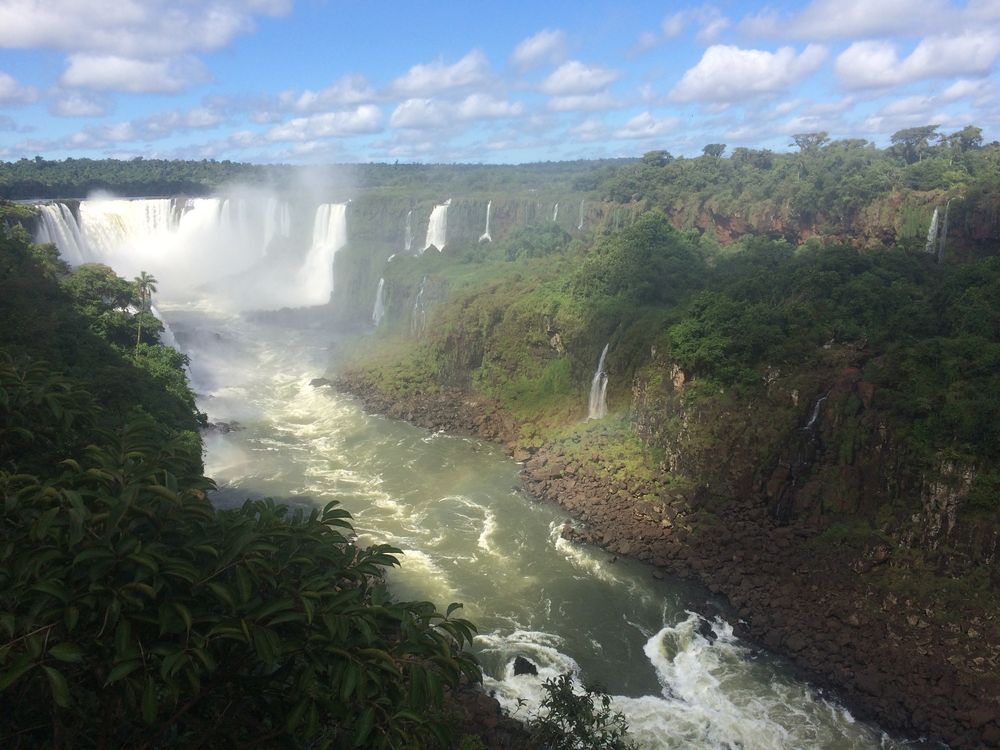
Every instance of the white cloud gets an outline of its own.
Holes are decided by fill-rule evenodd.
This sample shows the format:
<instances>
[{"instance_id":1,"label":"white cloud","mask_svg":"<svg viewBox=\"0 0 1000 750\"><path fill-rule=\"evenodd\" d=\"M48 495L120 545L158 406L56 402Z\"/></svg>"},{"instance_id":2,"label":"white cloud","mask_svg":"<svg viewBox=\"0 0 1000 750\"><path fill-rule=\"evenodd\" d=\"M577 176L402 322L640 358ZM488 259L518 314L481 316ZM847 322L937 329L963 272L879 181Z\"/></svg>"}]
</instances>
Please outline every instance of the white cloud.
<instances>
[{"instance_id":1,"label":"white cloud","mask_svg":"<svg viewBox=\"0 0 1000 750\"><path fill-rule=\"evenodd\" d=\"M704 24L697 35L697 41L702 44L710 44L716 41L722 33L726 29L730 26L730 22L727 18L720 16L713 16L704 22Z\"/></svg>"},{"instance_id":2,"label":"white cloud","mask_svg":"<svg viewBox=\"0 0 1000 750\"><path fill-rule=\"evenodd\" d=\"M479 50L473 50L451 66L439 60L433 63L416 65L410 68L408 72L394 81L391 86L392 91L399 95L409 97L425 97L437 94L482 86L489 79L489 63L484 53Z\"/></svg>"},{"instance_id":3,"label":"white cloud","mask_svg":"<svg viewBox=\"0 0 1000 750\"><path fill-rule=\"evenodd\" d=\"M518 102L514 103L494 98L488 94L477 94L470 95L457 105L457 113L460 118L467 120L492 119L499 119L519 116L524 112L524 105Z\"/></svg>"},{"instance_id":4,"label":"white cloud","mask_svg":"<svg viewBox=\"0 0 1000 750\"><path fill-rule=\"evenodd\" d=\"M268 142L292 141L305 141L326 138L375 133L382 130L382 112L378 107L370 104L360 106L352 110L329 112L294 119L269 129L264 136Z\"/></svg>"},{"instance_id":5,"label":"white cloud","mask_svg":"<svg viewBox=\"0 0 1000 750\"><path fill-rule=\"evenodd\" d=\"M555 96L583 95L597 92L614 82L621 76L620 72L615 70L596 65L590 66L578 61L570 61L563 64L547 77L542 83L540 87L543 92Z\"/></svg>"},{"instance_id":6,"label":"white cloud","mask_svg":"<svg viewBox=\"0 0 1000 750\"><path fill-rule=\"evenodd\" d=\"M993 98L995 91L994 85L989 80L977 80L959 79L950 85L941 95L941 99L945 101L955 101L967 98L973 99L978 103L988 101Z\"/></svg>"},{"instance_id":7,"label":"white cloud","mask_svg":"<svg viewBox=\"0 0 1000 750\"><path fill-rule=\"evenodd\" d=\"M899 85L925 79L958 75L987 75L1000 53L1000 31L989 29L982 29L955 36L928 37L921 41L907 57L900 59L895 45L887 41L860 41L852 44L836 59L835 70L842 84L851 89L878 88Z\"/></svg>"},{"instance_id":8,"label":"white cloud","mask_svg":"<svg viewBox=\"0 0 1000 750\"><path fill-rule=\"evenodd\" d=\"M389 126L396 128L421 129L439 128L447 125L449 120L447 111L441 103L431 99L423 98L411 98L399 104L390 117Z\"/></svg>"},{"instance_id":9,"label":"white cloud","mask_svg":"<svg viewBox=\"0 0 1000 750\"><path fill-rule=\"evenodd\" d=\"M800 81L817 70L826 55L825 48L810 44L798 55L792 47L783 47L773 53L764 50L744 49L727 45L715 45L707 49L699 63L687 71L671 92L671 98L681 102L696 101L722 103L747 99L759 95L779 92Z\"/></svg>"},{"instance_id":10,"label":"white cloud","mask_svg":"<svg viewBox=\"0 0 1000 750\"><path fill-rule=\"evenodd\" d=\"M685 23L685 13L681 11L665 17L661 22L661 26L664 36L669 39L678 36L683 30Z\"/></svg>"},{"instance_id":11,"label":"white cloud","mask_svg":"<svg viewBox=\"0 0 1000 750\"><path fill-rule=\"evenodd\" d=\"M38 98L38 93L36 89L20 85L11 75L0 71L0 105L28 104L34 101Z\"/></svg>"},{"instance_id":12,"label":"white cloud","mask_svg":"<svg viewBox=\"0 0 1000 750\"><path fill-rule=\"evenodd\" d=\"M97 117L107 115L111 110L111 103L107 96L86 94L81 92L72 91L59 93L50 105L49 110L52 114L62 117Z\"/></svg>"},{"instance_id":13,"label":"white cloud","mask_svg":"<svg viewBox=\"0 0 1000 750\"><path fill-rule=\"evenodd\" d=\"M306 90L301 92L287 91L280 94L278 98L280 107L293 109L300 112L309 112L326 111L336 107L356 105L371 102L376 99L376 94L366 77L355 74L342 77L327 87L318 91Z\"/></svg>"},{"instance_id":14,"label":"white cloud","mask_svg":"<svg viewBox=\"0 0 1000 750\"><path fill-rule=\"evenodd\" d=\"M525 70L549 63L553 64L559 62L565 58L567 45L564 33L560 30L545 29L532 36L525 39L518 44L511 56L510 63L519 69Z\"/></svg>"},{"instance_id":15,"label":"white cloud","mask_svg":"<svg viewBox=\"0 0 1000 750\"><path fill-rule=\"evenodd\" d=\"M561 96L554 97L550 99L547 106L550 111L557 112L584 111L601 111L621 107L623 103L607 92L599 92L592 94L588 94Z\"/></svg>"},{"instance_id":16,"label":"white cloud","mask_svg":"<svg viewBox=\"0 0 1000 750\"><path fill-rule=\"evenodd\" d=\"M630 51L633 54L640 54L656 47L661 41L658 35L652 32L642 32Z\"/></svg>"},{"instance_id":17,"label":"white cloud","mask_svg":"<svg viewBox=\"0 0 1000 750\"><path fill-rule=\"evenodd\" d=\"M639 114L632 118L622 127L615 131L614 137L621 139L640 139L658 137L678 127L679 121L677 117L656 118L648 111Z\"/></svg>"},{"instance_id":18,"label":"white cloud","mask_svg":"<svg viewBox=\"0 0 1000 750\"><path fill-rule=\"evenodd\" d=\"M205 81L207 74L200 62L192 58L184 58L178 61L158 60L152 61L108 55L75 54L69 56L69 65L58 81L65 87L76 87L136 93L175 93L195 83Z\"/></svg>"},{"instance_id":19,"label":"white cloud","mask_svg":"<svg viewBox=\"0 0 1000 750\"><path fill-rule=\"evenodd\" d=\"M569 131L583 142L593 142L606 140L608 136L608 129L603 122L595 118L589 118L573 128Z\"/></svg>"},{"instance_id":20,"label":"white cloud","mask_svg":"<svg viewBox=\"0 0 1000 750\"><path fill-rule=\"evenodd\" d=\"M0 7L0 47L17 48L53 48L69 52L89 51L126 57L159 57L222 48L238 35L252 31L256 15L281 16L291 10L291 0L272 2L229 0L209 0L202 2L187 0L123 0L95 5L92 0L6 0Z\"/></svg>"},{"instance_id":21,"label":"white cloud","mask_svg":"<svg viewBox=\"0 0 1000 750\"><path fill-rule=\"evenodd\" d=\"M814 40L823 39L868 37L884 35L892 36L930 30L951 16L957 15L956 10L951 8L946 0L881 0L877 3L867 0L815 0L801 12L790 16L781 16L771 11L746 18L741 22L741 28L749 34Z\"/></svg>"}]
</instances>

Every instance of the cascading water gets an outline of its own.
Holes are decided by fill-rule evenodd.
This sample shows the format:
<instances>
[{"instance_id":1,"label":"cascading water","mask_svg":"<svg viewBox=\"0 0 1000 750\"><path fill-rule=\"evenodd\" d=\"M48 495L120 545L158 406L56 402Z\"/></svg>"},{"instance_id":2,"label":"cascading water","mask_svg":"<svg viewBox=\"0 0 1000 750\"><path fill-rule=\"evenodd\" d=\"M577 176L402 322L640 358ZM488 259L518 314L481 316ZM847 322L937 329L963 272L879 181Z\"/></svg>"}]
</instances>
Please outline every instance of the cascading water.
<instances>
[{"instance_id":1,"label":"cascading water","mask_svg":"<svg viewBox=\"0 0 1000 750\"><path fill-rule=\"evenodd\" d=\"M492 238L490 232L490 225L491 207L492 201L490 200L487 205L485 232L479 237L479 242L492 242Z\"/></svg>"},{"instance_id":2,"label":"cascading water","mask_svg":"<svg viewBox=\"0 0 1000 750\"><path fill-rule=\"evenodd\" d=\"M818 398L813 406L812 414L809 416L809 420L802 429L809 433L814 428L819 420L820 411L823 407L823 405L830 396L830 392L828 391Z\"/></svg>"},{"instance_id":3,"label":"cascading water","mask_svg":"<svg viewBox=\"0 0 1000 750\"><path fill-rule=\"evenodd\" d=\"M262 250L266 253L272 242L277 238L286 239L291 236L291 211L288 203L275 197L269 197L265 209L264 239Z\"/></svg>"},{"instance_id":4,"label":"cascading water","mask_svg":"<svg viewBox=\"0 0 1000 750\"><path fill-rule=\"evenodd\" d=\"M346 204L322 204L317 209L314 222L312 245L298 274L301 297L298 304L304 306L326 304L330 299L334 286L333 267L334 255L347 243Z\"/></svg>"},{"instance_id":5,"label":"cascading water","mask_svg":"<svg viewBox=\"0 0 1000 750\"><path fill-rule=\"evenodd\" d=\"M411 316L411 331L414 336L418 337L423 334L426 324L426 311L424 297L427 278L425 275L421 282L414 304Z\"/></svg>"},{"instance_id":6,"label":"cascading water","mask_svg":"<svg viewBox=\"0 0 1000 750\"><path fill-rule=\"evenodd\" d=\"M63 204L43 204L36 207L40 210L41 221L34 241L42 244L52 243L58 247L63 258L69 264L74 266L88 262L89 255L86 241L80 230L79 224L69 208Z\"/></svg>"},{"instance_id":7,"label":"cascading water","mask_svg":"<svg viewBox=\"0 0 1000 750\"><path fill-rule=\"evenodd\" d=\"M380 278L378 283L372 315L372 322L377 328L385 314L384 293L384 278Z\"/></svg>"},{"instance_id":8,"label":"cascading water","mask_svg":"<svg viewBox=\"0 0 1000 750\"><path fill-rule=\"evenodd\" d=\"M163 331L159 337L162 344L180 351L180 348L171 327L155 304L150 304L150 312L160 322L163 327Z\"/></svg>"},{"instance_id":9,"label":"cascading water","mask_svg":"<svg viewBox=\"0 0 1000 750\"><path fill-rule=\"evenodd\" d=\"M555 203L553 210L552 221L554 223L558 222L559 203Z\"/></svg>"},{"instance_id":10,"label":"cascading water","mask_svg":"<svg viewBox=\"0 0 1000 750\"><path fill-rule=\"evenodd\" d=\"M937 250L937 263L942 263L945 256L945 249L948 230L950 207L951 199L949 199L946 204L946 208L944 216L943 225L941 229L939 244Z\"/></svg>"},{"instance_id":11,"label":"cascading water","mask_svg":"<svg viewBox=\"0 0 1000 750\"><path fill-rule=\"evenodd\" d=\"M608 376L604 368L606 356L608 352L609 344L606 344L600 356L597 368L593 377L589 398L588 420L601 419L607 415L606 393L608 382Z\"/></svg>"},{"instance_id":12,"label":"cascading water","mask_svg":"<svg viewBox=\"0 0 1000 750\"><path fill-rule=\"evenodd\" d=\"M929 254L933 254L937 253L938 249L937 241L938 237L939 209L935 207L930 224L925 245L925 251Z\"/></svg>"},{"instance_id":13,"label":"cascading water","mask_svg":"<svg viewBox=\"0 0 1000 750\"><path fill-rule=\"evenodd\" d=\"M579 214L578 230L583 230L584 224L585 212L584 214L585 206L585 200L581 199L580 205Z\"/></svg>"},{"instance_id":14,"label":"cascading water","mask_svg":"<svg viewBox=\"0 0 1000 750\"><path fill-rule=\"evenodd\" d=\"M443 251L446 243L447 229L447 212L451 202L450 198L443 203L434 207L429 218L427 233L425 244L421 252L425 252L428 249L433 246L439 251Z\"/></svg>"},{"instance_id":15,"label":"cascading water","mask_svg":"<svg viewBox=\"0 0 1000 750\"><path fill-rule=\"evenodd\" d=\"M406 216L404 232L404 251L408 253L412 250L413 237L412 226L412 215L413 211L409 210Z\"/></svg>"},{"instance_id":16,"label":"cascading water","mask_svg":"<svg viewBox=\"0 0 1000 750\"><path fill-rule=\"evenodd\" d=\"M480 633L473 645L486 671L485 684L506 705L523 717L540 703L543 680L569 670L578 683L598 681L613 695L612 710L625 712L631 733L643 749L771 750L778 747L895 750L904 747L820 696L765 653L753 653L722 620L691 614L696 609L717 611L711 595L681 581L652 579L649 568L632 560L609 561L607 552L563 540L564 511L532 500L519 488L518 465L489 443L427 431L396 421L363 413L356 400L309 382L329 367L337 336L318 312L315 326L233 313L245 307L243 286L233 283L207 287L161 286L157 300L190 364L199 407L214 422L240 422L244 430L205 434L205 469L221 489L211 497L218 506L238 504L248 497L272 497L309 509L336 500L352 513L361 544L387 543L404 550L400 567L387 573L395 597L434 601L442 609L451 601L465 602L462 614L477 623ZM180 251L164 257L181 265L167 275L189 274L199 266ZM537 665L539 675L513 675L513 660L520 654ZM413 310L425 313L426 279L421 284ZM135 254L151 258L153 251L133 245ZM604 347L597 369L602 372L609 346Z\"/></svg>"}]
</instances>

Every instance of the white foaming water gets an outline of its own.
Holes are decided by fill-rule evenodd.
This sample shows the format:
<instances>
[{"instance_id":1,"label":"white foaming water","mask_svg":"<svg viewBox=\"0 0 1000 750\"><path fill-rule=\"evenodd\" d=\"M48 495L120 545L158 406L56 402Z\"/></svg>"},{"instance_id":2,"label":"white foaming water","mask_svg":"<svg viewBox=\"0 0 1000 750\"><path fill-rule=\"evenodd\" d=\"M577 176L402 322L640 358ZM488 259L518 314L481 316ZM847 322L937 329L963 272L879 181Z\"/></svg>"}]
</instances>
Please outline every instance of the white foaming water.
<instances>
[{"instance_id":1,"label":"white foaming water","mask_svg":"<svg viewBox=\"0 0 1000 750\"><path fill-rule=\"evenodd\" d=\"M171 328L169 324L165 319L162 314L156 306L151 304L150 307L150 312L159 320L163 327L163 331L160 337L161 343L174 349L179 350L180 348Z\"/></svg>"},{"instance_id":2,"label":"white foaming water","mask_svg":"<svg viewBox=\"0 0 1000 750\"><path fill-rule=\"evenodd\" d=\"M320 305L328 302L333 291L333 261L335 253L346 244L347 238L346 213L347 204L323 204L317 208L314 224L312 245L298 274L300 289L298 305Z\"/></svg>"},{"instance_id":3,"label":"white foaming water","mask_svg":"<svg viewBox=\"0 0 1000 750\"><path fill-rule=\"evenodd\" d=\"M558 218L559 206L558 202L554 204L552 219L553 223L557 222Z\"/></svg>"},{"instance_id":4,"label":"white foaming water","mask_svg":"<svg viewBox=\"0 0 1000 750\"><path fill-rule=\"evenodd\" d=\"M447 236L447 212L451 202L450 198L442 204L435 206L432 211L429 220L425 244L421 252L424 252L432 246L442 252L446 244Z\"/></svg>"},{"instance_id":5,"label":"white foaming water","mask_svg":"<svg viewBox=\"0 0 1000 750\"><path fill-rule=\"evenodd\" d=\"M600 419L605 417L607 413L606 394L608 382L608 376L604 368L605 360L608 352L609 344L606 344L600 356L597 368L592 379L592 384L589 396L588 409L588 419Z\"/></svg>"},{"instance_id":6,"label":"white foaming water","mask_svg":"<svg viewBox=\"0 0 1000 750\"><path fill-rule=\"evenodd\" d=\"M579 214L578 230L583 230L584 226L584 220L585 216L584 212L585 200L581 199L580 205Z\"/></svg>"},{"instance_id":7,"label":"white foaming water","mask_svg":"<svg viewBox=\"0 0 1000 750\"><path fill-rule=\"evenodd\" d=\"M408 210L406 217L404 231L404 251L408 253L412 250L413 235L412 228L412 210Z\"/></svg>"},{"instance_id":8,"label":"white foaming water","mask_svg":"<svg viewBox=\"0 0 1000 750\"><path fill-rule=\"evenodd\" d=\"M44 244L49 243L55 244L59 250L63 259L71 265L79 265L88 262L88 251L86 241L81 234L78 223L69 208L63 204L43 204L39 206L42 220L36 238L36 242Z\"/></svg>"},{"instance_id":9,"label":"white foaming water","mask_svg":"<svg viewBox=\"0 0 1000 750\"><path fill-rule=\"evenodd\" d=\"M932 254L937 252L937 243L939 228L939 208L935 207L929 227L925 247L925 252Z\"/></svg>"}]
</instances>

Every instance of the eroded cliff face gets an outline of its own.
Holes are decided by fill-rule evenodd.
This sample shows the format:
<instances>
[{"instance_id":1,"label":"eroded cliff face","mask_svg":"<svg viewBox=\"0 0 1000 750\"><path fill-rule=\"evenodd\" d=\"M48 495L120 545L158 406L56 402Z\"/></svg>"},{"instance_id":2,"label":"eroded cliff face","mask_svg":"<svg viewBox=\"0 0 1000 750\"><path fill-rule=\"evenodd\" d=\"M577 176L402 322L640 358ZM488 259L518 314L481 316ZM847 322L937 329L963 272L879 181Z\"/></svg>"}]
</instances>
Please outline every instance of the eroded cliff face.
<instances>
[{"instance_id":1,"label":"eroded cliff face","mask_svg":"<svg viewBox=\"0 0 1000 750\"><path fill-rule=\"evenodd\" d=\"M1000 530L996 520L970 514L966 508L978 467L944 455L928 464L895 435L890 418L878 407L877 387L862 374L868 352L846 348L830 353L828 366L811 372L783 374L775 368L768 369L765 386L757 397L740 398L717 387L690 380L677 364L657 356L635 376L630 416L637 436L663 454L663 469L706 495L755 498L779 525L805 521L821 525L848 524L859 535L865 527L880 541L859 540L860 557L884 564L893 550L913 550L934 563L940 573L967 574L978 568L987 573L997 559Z\"/></svg>"}]
</instances>

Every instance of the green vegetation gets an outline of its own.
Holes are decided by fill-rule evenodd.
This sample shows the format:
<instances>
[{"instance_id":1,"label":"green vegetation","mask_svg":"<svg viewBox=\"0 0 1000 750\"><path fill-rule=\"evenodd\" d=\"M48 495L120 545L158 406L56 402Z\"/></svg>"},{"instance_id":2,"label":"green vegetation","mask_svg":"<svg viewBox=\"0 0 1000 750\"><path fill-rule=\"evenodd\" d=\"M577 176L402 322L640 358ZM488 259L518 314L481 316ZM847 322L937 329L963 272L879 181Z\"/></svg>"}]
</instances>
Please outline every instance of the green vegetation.
<instances>
[{"instance_id":1,"label":"green vegetation","mask_svg":"<svg viewBox=\"0 0 1000 750\"><path fill-rule=\"evenodd\" d=\"M554 750L637 750L638 746L627 739L628 726L623 714L611 711L611 698L598 687L589 687L579 694L575 691L571 674L564 674L543 683L546 695L541 704L541 709L529 722L533 739L542 747Z\"/></svg>"}]
</instances>

